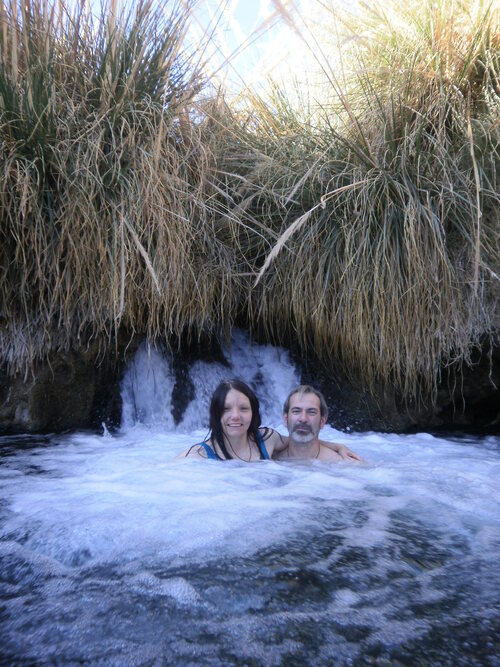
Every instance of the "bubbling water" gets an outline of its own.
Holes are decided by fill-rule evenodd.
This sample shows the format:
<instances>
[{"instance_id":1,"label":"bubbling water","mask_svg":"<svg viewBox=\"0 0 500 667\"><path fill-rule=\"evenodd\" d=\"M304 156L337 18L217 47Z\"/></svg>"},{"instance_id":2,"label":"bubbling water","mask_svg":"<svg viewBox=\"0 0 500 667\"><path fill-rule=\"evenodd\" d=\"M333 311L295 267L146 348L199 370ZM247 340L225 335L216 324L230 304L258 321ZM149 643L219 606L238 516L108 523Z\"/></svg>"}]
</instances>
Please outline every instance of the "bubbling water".
<instances>
[{"instance_id":1,"label":"bubbling water","mask_svg":"<svg viewBox=\"0 0 500 667\"><path fill-rule=\"evenodd\" d=\"M430 435L346 434L326 426L323 437L345 443L367 459L363 465L273 462L245 463L174 459L175 455L206 435L207 399L220 378L238 374L254 385L262 402L267 425L279 426L281 404L290 386L297 381L296 372L285 353L270 347L248 347L242 333L232 348L232 368L198 364L190 370L197 395L176 427L169 412L174 379L166 356L141 349L123 381L124 425L120 434L99 436L81 433L42 440L3 438L0 502L0 650L5 664L194 665L337 665L374 664L498 665L500 633L498 552L500 545L500 439L441 439Z\"/></svg>"}]
</instances>

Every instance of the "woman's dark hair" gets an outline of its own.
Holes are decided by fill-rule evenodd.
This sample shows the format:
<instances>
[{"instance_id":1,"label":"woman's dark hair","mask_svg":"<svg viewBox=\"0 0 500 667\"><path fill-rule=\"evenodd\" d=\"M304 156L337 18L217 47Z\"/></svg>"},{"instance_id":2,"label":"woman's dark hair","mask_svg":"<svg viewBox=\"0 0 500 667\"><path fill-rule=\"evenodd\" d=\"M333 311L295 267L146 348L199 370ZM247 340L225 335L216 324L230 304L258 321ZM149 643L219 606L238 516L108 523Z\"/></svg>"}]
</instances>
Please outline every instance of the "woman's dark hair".
<instances>
[{"instance_id":1,"label":"woman's dark hair","mask_svg":"<svg viewBox=\"0 0 500 667\"><path fill-rule=\"evenodd\" d=\"M258 430L261 423L261 418L259 406L259 402L255 394L247 384L237 379L223 380L215 390L212 396L210 407L210 419L209 423L212 439L216 441L223 453L225 458L228 459L234 458L229 454L225 445L221 422L224 410L226 397L229 391L233 389L242 393L249 399L252 412L252 417L248 432L255 442L258 442Z\"/></svg>"}]
</instances>

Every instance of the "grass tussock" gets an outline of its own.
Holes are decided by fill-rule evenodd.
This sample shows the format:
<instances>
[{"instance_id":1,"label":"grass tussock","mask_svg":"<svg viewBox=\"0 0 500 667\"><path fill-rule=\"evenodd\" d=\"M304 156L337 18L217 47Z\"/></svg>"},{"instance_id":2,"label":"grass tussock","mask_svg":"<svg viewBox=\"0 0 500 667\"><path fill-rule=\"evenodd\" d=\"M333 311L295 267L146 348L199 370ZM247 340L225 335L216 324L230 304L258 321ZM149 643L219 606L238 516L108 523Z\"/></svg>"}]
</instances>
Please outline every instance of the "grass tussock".
<instances>
[{"instance_id":1,"label":"grass tussock","mask_svg":"<svg viewBox=\"0 0 500 667\"><path fill-rule=\"evenodd\" d=\"M0 356L14 372L53 350L79 347L94 337L111 339L120 327L154 336L191 331L218 331L230 326L236 292L231 283L230 253L218 237L212 200L216 194L206 178L215 160L211 148L202 139L192 105L201 88L200 70L182 50L189 3L140 1L125 11L111 2L97 19L87 12L87 3L12 2L1 4L0 61L0 286L1 318Z\"/></svg>"},{"instance_id":2,"label":"grass tussock","mask_svg":"<svg viewBox=\"0 0 500 667\"><path fill-rule=\"evenodd\" d=\"M442 366L470 363L472 350L485 335L494 333L500 270L499 235L500 187L500 36L498 8L491 4L460 2L366 2L356 14L329 9L324 23L338 39L336 56L314 44L324 83L321 97L303 105L276 83L267 100L250 96L245 142L253 148L246 167L251 185L245 196L255 217L280 236L261 245L256 286L249 298L252 313L276 340L298 339L304 352L313 349L330 368L337 363L372 389L382 380L394 385L410 400L434 398ZM332 69L328 62L342 63Z\"/></svg>"},{"instance_id":3,"label":"grass tussock","mask_svg":"<svg viewBox=\"0 0 500 667\"><path fill-rule=\"evenodd\" d=\"M442 367L470 362L472 349L498 328L495 296L499 290L500 27L496 5L462 0L365 2L354 14L324 2L321 26L298 25L317 62L322 84L312 97L300 87L291 92L276 82L267 98L247 90L246 105L230 105L222 92L203 97L200 70L182 48L191 4L143 0L127 11L112 1L96 20L83 4L12 2L0 4L0 300L0 357L15 372L55 350L80 347L93 338L112 340L119 329L155 336L228 332L235 320L262 327L271 340L298 341L305 354L313 350L330 368L338 364L372 389L381 381L395 385L409 400L434 398Z\"/></svg>"}]
</instances>

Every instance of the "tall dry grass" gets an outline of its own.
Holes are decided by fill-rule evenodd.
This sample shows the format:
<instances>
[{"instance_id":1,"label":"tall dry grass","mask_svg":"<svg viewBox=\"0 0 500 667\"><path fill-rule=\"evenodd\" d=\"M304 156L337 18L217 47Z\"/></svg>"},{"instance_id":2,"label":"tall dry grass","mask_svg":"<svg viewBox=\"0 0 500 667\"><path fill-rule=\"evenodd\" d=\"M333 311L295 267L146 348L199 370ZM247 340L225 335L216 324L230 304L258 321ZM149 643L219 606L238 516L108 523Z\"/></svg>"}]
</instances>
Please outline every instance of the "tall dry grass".
<instances>
[{"instance_id":1,"label":"tall dry grass","mask_svg":"<svg viewBox=\"0 0 500 667\"><path fill-rule=\"evenodd\" d=\"M304 354L315 353L329 369L338 364L370 388L384 381L397 387L408 400L433 398L442 368L470 362L472 349L494 332L500 265L499 213L500 65L499 13L494 5L446 0L430 3L371 0L355 15L326 3L321 33L297 24L314 51L325 85L316 100L276 84L267 99L249 91L246 106L229 104L223 93L203 88L199 65L182 48L191 5L143 0L128 12L111 3L94 19L80 2L70 11L62 2L1 3L0 58L0 304L0 357L13 373L56 350L81 347L95 338L109 343L121 329L153 338L228 332L235 321L262 329L270 339L288 343L297 341Z\"/></svg>"},{"instance_id":2,"label":"tall dry grass","mask_svg":"<svg viewBox=\"0 0 500 667\"><path fill-rule=\"evenodd\" d=\"M89 14L86 3L11 2L1 2L0 58L0 287L1 317L0 357L14 373L52 351L80 347L95 337L110 342L120 328L169 339L172 334L229 329L236 309L231 254L224 241L216 203L217 193L207 178L214 165L213 147L202 138L193 103L202 86L199 64L182 49L192 3L142 0L128 9L119 9L112 0L96 18Z\"/></svg>"},{"instance_id":3,"label":"tall dry grass","mask_svg":"<svg viewBox=\"0 0 500 667\"><path fill-rule=\"evenodd\" d=\"M338 52L332 55L321 42L312 44L325 81L321 98L303 106L277 83L267 99L249 95L244 141L249 148L245 165L248 187L243 197L256 221L267 224L279 238L275 243L269 235L256 254L258 277L249 295L250 322L261 321L269 335L279 340L298 340L305 355L312 350L330 367L338 364L370 388L385 381L400 390L409 401L434 399L442 368L471 362L471 352L486 336L494 334L500 265L499 256L500 36L498 8L494 4L463 2L374 2L361 3L361 11L351 14L324 2Z\"/></svg>"}]
</instances>

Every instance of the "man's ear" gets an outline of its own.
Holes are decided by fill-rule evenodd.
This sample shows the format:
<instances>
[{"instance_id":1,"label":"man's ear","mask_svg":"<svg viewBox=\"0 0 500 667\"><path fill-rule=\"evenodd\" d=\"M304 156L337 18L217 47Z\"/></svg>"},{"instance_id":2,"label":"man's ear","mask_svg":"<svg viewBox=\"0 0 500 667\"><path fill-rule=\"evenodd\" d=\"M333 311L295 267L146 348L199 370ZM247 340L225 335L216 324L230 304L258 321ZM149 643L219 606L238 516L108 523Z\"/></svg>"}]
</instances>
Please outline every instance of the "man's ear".
<instances>
[{"instance_id":1,"label":"man's ear","mask_svg":"<svg viewBox=\"0 0 500 667\"><path fill-rule=\"evenodd\" d=\"M288 427L288 423L287 414L285 411L283 414L283 421L286 427Z\"/></svg>"},{"instance_id":2,"label":"man's ear","mask_svg":"<svg viewBox=\"0 0 500 667\"><path fill-rule=\"evenodd\" d=\"M327 419L327 417L328 416L324 415L321 417L320 426L320 431L323 428L326 423Z\"/></svg>"}]
</instances>

